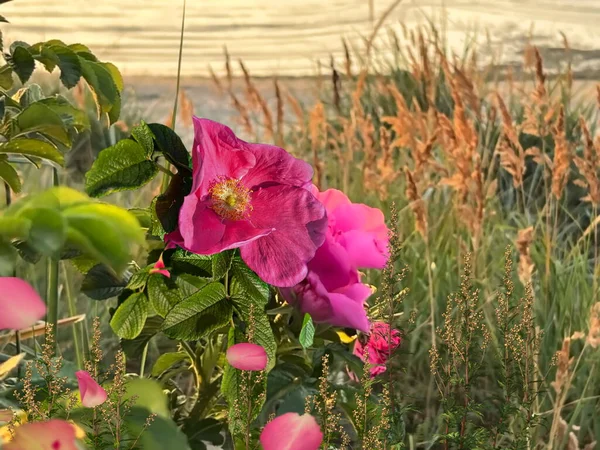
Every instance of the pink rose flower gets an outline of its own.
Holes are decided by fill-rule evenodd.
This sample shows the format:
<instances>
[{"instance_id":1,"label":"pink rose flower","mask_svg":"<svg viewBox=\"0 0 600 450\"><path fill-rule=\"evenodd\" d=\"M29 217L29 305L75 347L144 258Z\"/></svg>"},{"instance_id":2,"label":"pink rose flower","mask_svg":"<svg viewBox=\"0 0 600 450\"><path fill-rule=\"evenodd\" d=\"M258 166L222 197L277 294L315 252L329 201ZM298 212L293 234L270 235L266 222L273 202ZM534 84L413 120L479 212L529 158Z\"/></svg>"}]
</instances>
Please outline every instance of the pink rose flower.
<instances>
[{"instance_id":1,"label":"pink rose flower","mask_svg":"<svg viewBox=\"0 0 600 450\"><path fill-rule=\"evenodd\" d=\"M353 267L359 269L375 268L380 269L384 268L389 257L389 231L385 223L385 218L381 210L362 204L352 203L345 194L338 190L330 189L320 193L314 188L315 195L325 206L328 216L328 223L327 240L331 241L333 245L341 247L345 250L349 264Z\"/></svg>"},{"instance_id":2,"label":"pink rose flower","mask_svg":"<svg viewBox=\"0 0 600 450\"><path fill-rule=\"evenodd\" d=\"M86 407L93 408L102 404L107 400L107 393L91 376L87 371L77 371L76 375L78 382L82 405Z\"/></svg>"},{"instance_id":3,"label":"pink rose flower","mask_svg":"<svg viewBox=\"0 0 600 450\"><path fill-rule=\"evenodd\" d=\"M14 329L19 330L33 326L36 322L44 317L46 313L46 306L42 299L32 286L24 280L13 277L0 277L0 330L7 329Z\"/></svg>"},{"instance_id":4,"label":"pink rose flower","mask_svg":"<svg viewBox=\"0 0 600 450\"><path fill-rule=\"evenodd\" d=\"M382 322L376 322L372 324L371 331L366 344L357 339L355 344L353 353L357 356L364 362L367 355L369 364L374 365L370 368L371 378L386 372L386 364L390 355L401 345L402 339L399 331L394 328L391 332L391 346L389 340L389 336L390 329L389 324Z\"/></svg>"},{"instance_id":5,"label":"pink rose flower","mask_svg":"<svg viewBox=\"0 0 600 450\"><path fill-rule=\"evenodd\" d=\"M5 450L78 450L76 439L76 431L73 425L65 421L55 419L45 422L35 422L29 423L16 427L14 439L2 447Z\"/></svg>"},{"instance_id":6,"label":"pink rose flower","mask_svg":"<svg viewBox=\"0 0 600 450\"><path fill-rule=\"evenodd\" d=\"M185 198L180 213L178 230L165 236L168 241L196 254L215 254L229 249L240 248L242 260L267 283L281 287L290 287L300 282L307 274L307 264L325 239L326 223L326 210L309 190L313 172L309 164L293 157L281 148L264 144L252 144L238 139L228 127L212 121L194 117L195 139L193 150L193 183L191 193Z\"/></svg>"},{"instance_id":7,"label":"pink rose flower","mask_svg":"<svg viewBox=\"0 0 600 450\"><path fill-rule=\"evenodd\" d=\"M354 328L368 333L370 325L364 306L366 301L371 294L371 290L367 285L360 283L359 268L383 268L389 258L388 245L388 229L383 215L380 210L360 204L353 204L342 192L332 189L319 193L313 186L313 192L326 208L328 217L328 228L325 241L308 264L309 274L302 282L290 289L282 289L282 294L288 302L297 306L302 311L310 314L315 322L325 322L334 326Z\"/></svg>"},{"instance_id":8,"label":"pink rose flower","mask_svg":"<svg viewBox=\"0 0 600 450\"><path fill-rule=\"evenodd\" d=\"M264 370L267 365L268 359L265 349L260 345L249 343L240 343L227 348L226 357L230 365L237 369L245 371L259 371Z\"/></svg>"},{"instance_id":9,"label":"pink rose flower","mask_svg":"<svg viewBox=\"0 0 600 450\"><path fill-rule=\"evenodd\" d=\"M323 434L319 426L314 417L308 414L287 413L277 417L266 425L260 435L260 442L264 450L318 450L323 440Z\"/></svg>"}]
</instances>

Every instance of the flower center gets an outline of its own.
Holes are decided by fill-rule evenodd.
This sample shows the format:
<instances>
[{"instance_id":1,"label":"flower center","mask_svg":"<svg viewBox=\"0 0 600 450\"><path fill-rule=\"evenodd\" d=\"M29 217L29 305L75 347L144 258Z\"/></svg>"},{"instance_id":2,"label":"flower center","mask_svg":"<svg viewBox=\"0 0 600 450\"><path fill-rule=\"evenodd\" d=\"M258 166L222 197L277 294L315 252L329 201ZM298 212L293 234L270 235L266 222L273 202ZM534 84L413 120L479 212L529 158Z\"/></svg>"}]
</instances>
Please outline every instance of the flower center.
<instances>
[{"instance_id":1,"label":"flower center","mask_svg":"<svg viewBox=\"0 0 600 450\"><path fill-rule=\"evenodd\" d=\"M243 186L239 180L224 177L220 177L213 182L209 189L209 194L212 201L212 209L220 216L225 219L235 221L247 218L252 209L251 200L251 190Z\"/></svg>"}]
</instances>

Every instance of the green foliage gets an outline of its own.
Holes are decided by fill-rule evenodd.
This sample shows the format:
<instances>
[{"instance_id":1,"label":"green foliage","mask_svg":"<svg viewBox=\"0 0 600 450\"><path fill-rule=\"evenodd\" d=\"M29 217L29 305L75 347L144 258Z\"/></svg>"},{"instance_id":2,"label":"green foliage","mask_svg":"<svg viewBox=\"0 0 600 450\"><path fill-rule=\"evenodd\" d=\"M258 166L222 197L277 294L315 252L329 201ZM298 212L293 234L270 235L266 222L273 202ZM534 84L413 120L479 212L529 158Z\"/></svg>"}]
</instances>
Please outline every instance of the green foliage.
<instances>
[{"instance_id":1,"label":"green foliage","mask_svg":"<svg viewBox=\"0 0 600 450\"><path fill-rule=\"evenodd\" d=\"M56 259L61 258L61 248L69 248L106 265L119 272L125 269L130 257L130 249L133 244L142 244L143 235L136 219L128 212L115 206L97 202L74 190L64 187L59 187L26 198L14 204L0 215L0 240L6 245L11 244L16 247L25 243L32 252L46 255Z\"/></svg>"},{"instance_id":2,"label":"green foliage","mask_svg":"<svg viewBox=\"0 0 600 450\"><path fill-rule=\"evenodd\" d=\"M302 325L302 329L299 338L301 344L304 349L308 348L312 346L314 341L315 328L311 316L305 313Z\"/></svg>"}]
</instances>

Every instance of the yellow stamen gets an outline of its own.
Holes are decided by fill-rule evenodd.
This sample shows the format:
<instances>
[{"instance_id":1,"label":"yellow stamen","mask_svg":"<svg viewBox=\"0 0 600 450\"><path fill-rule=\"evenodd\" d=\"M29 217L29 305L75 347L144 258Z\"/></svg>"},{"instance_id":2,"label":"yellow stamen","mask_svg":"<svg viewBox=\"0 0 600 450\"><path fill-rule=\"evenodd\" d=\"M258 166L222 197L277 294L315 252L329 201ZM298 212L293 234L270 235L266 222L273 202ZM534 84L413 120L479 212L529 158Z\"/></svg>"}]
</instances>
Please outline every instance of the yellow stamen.
<instances>
[{"instance_id":1,"label":"yellow stamen","mask_svg":"<svg viewBox=\"0 0 600 450\"><path fill-rule=\"evenodd\" d=\"M212 202L211 208L220 216L225 219L235 221L247 218L252 208L251 201L251 190L243 186L239 180L223 177L219 177L210 187L209 192Z\"/></svg>"}]
</instances>

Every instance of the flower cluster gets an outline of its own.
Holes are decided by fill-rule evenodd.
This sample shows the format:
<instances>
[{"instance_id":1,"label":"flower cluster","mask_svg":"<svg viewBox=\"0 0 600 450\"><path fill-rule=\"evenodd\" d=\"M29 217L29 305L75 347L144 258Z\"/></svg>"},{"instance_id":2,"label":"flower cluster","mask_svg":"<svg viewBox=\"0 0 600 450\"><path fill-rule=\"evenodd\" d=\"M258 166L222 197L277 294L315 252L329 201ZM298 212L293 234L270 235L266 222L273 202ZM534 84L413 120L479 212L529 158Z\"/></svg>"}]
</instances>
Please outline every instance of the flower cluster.
<instances>
[{"instance_id":1,"label":"flower cluster","mask_svg":"<svg viewBox=\"0 0 600 450\"><path fill-rule=\"evenodd\" d=\"M242 259L266 282L281 288L286 300L311 316L317 322L369 331L369 321L363 305L371 293L371 289L361 282L359 269L384 268L388 258L388 231L381 211L362 204L353 204L343 192L332 189L320 193L311 183L313 173L310 165L293 157L281 148L269 145L248 143L237 138L228 127L209 120L194 118L195 138L193 149L193 185L190 194L184 200L179 216L178 229L166 236L169 246L178 246L196 254L212 254L239 247Z\"/></svg>"},{"instance_id":2,"label":"flower cluster","mask_svg":"<svg viewBox=\"0 0 600 450\"><path fill-rule=\"evenodd\" d=\"M402 339L398 330L390 328L389 324L382 322L374 322L367 340L364 344L361 340L357 340L354 348L354 354L362 360L370 365L370 369L371 377L374 377L386 371L386 363L395 349L400 346Z\"/></svg>"},{"instance_id":3,"label":"flower cluster","mask_svg":"<svg viewBox=\"0 0 600 450\"><path fill-rule=\"evenodd\" d=\"M314 187L313 192L325 207L328 215L328 227L325 241L308 264L308 275L302 282L290 289L281 290L288 302L297 305L304 313L309 313L315 322L325 322L335 326L354 328L365 332L369 331L369 321L364 306L365 302L372 292L370 287L361 283L359 269L376 268L383 268L388 260L388 232L382 211L362 204L353 204L346 195L334 188L319 193Z\"/></svg>"}]
</instances>

